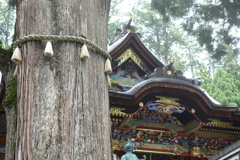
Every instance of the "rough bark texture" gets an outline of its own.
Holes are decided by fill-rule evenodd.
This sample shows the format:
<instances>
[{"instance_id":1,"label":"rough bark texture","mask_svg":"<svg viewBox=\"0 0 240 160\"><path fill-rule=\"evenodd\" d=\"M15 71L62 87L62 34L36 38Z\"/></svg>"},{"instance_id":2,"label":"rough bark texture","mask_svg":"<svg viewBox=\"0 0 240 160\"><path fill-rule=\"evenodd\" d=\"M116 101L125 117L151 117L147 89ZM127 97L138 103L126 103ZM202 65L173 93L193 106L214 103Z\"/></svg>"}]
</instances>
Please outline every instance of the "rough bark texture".
<instances>
[{"instance_id":1,"label":"rough bark texture","mask_svg":"<svg viewBox=\"0 0 240 160\"><path fill-rule=\"evenodd\" d=\"M4 79L5 83L8 88L6 88L5 98L3 102L2 103L3 108L4 108L6 120L7 130L6 140L5 155L5 159L8 160L12 160L14 159L15 147L15 143L16 123L16 119L17 109L16 111L17 100L16 91L17 93L16 86L16 80L13 80L13 74L15 67L14 63L9 61L11 57L12 51L13 50L0 50L0 70L3 74Z\"/></svg>"},{"instance_id":2,"label":"rough bark texture","mask_svg":"<svg viewBox=\"0 0 240 160\"><path fill-rule=\"evenodd\" d=\"M8 106L6 107L4 106L5 113L6 115L7 129L6 142L6 146L5 159L8 160L13 160L14 158L15 148L16 144L15 140L16 126L16 106L10 106L12 107Z\"/></svg>"},{"instance_id":3,"label":"rough bark texture","mask_svg":"<svg viewBox=\"0 0 240 160\"><path fill-rule=\"evenodd\" d=\"M59 159L68 160L111 160L110 134L109 103L106 73L104 73L104 65L106 58L90 49L90 58L85 61L79 58L79 55L82 44L71 42L60 42L53 41L54 56L51 58L43 56L43 53L46 42L42 41L31 41L22 45L21 49L23 61L19 66L18 81L18 109L15 159L21 160L26 159L32 159L41 160L46 159L55 160ZM17 6L17 38L28 35L35 34L66 35L79 36L82 34L101 47L106 49L107 43L107 22L110 2L106 0L26 0L20 0Z\"/></svg>"}]
</instances>

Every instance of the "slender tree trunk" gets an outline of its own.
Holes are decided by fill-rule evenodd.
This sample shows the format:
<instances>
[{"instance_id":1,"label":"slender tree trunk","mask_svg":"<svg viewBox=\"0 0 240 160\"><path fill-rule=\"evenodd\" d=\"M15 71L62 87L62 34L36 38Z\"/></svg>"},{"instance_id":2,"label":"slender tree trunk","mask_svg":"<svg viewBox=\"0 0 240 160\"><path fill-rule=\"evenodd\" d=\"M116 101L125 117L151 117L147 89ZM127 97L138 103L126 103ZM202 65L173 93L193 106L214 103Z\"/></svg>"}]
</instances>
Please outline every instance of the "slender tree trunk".
<instances>
[{"instance_id":1,"label":"slender tree trunk","mask_svg":"<svg viewBox=\"0 0 240 160\"><path fill-rule=\"evenodd\" d=\"M46 42L42 41L30 41L23 44L21 48L23 61L19 66L18 81L18 109L15 160L30 159L42 160L45 159L56 160L60 159L67 160L111 160L110 134L109 103L106 73L104 73L104 63L107 58L90 49L90 58L85 61L79 58L79 55L82 44L71 42L65 42L53 41L54 56L51 58L43 56L43 53ZM35 34L66 35L79 36L82 34L102 48L106 49L107 43L107 23L110 1L105 0L19 0L17 8L17 37Z\"/></svg>"}]
</instances>

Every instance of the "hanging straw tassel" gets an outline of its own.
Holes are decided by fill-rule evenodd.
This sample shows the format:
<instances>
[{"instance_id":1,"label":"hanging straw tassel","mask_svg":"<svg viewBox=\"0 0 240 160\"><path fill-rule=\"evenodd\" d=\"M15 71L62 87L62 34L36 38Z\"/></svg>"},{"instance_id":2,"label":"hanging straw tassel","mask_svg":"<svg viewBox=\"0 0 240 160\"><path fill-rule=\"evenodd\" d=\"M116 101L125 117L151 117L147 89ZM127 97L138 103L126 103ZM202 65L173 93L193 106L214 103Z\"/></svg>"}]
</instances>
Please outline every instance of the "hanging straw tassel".
<instances>
[{"instance_id":1,"label":"hanging straw tassel","mask_svg":"<svg viewBox=\"0 0 240 160\"><path fill-rule=\"evenodd\" d=\"M80 58L86 60L89 58L89 54L87 46L84 44L81 49Z\"/></svg>"},{"instance_id":2,"label":"hanging straw tassel","mask_svg":"<svg viewBox=\"0 0 240 160\"><path fill-rule=\"evenodd\" d=\"M110 58L108 58L105 63L105 72L108 74L112 73L112 69L110 60L108 59Z\"/></svg>"},{"instance_id":3,"label":"hanging straw tassel","mask_svg":"<svg viewBox=\"0 0 240 160\"><path fill-rule=\"evenodd\" d=\"M107 74L108 87L111 88L112 87L110 78Z\"/></svg>"},{"instance_id":4,"label":"hanging straw tassel","mask_svg":"<svg viewBox=\"0 0 240 160\"><path fill-rule=\"evenodd\" d=\"M48 57L52 57L54 55L52 45L53 44L49 41L48 41L45 48L44 55Z\"/></svg>"},{"instance_id":5,"label":"hanging straw tassel","mask_svg":"<svg viewBox=\"0 0 240 160\"><path fill-rule=\"evenodd\" d=\"M20 47L16 47L13 54L11 58L12 61L16 63L21 63L22 62L21 51L19 48Z\"/></svg>"},{"instance_id":6,"label":"hanging straw tassel","mask_svg":"<svg viewBox=\"0 0 240 160\"><path fill-rule=\"evenodd\" d=\"M18 65L17 65L14 71L13 76L15 78L17 78L18 70Z\"/></svg>"}]
</instances>

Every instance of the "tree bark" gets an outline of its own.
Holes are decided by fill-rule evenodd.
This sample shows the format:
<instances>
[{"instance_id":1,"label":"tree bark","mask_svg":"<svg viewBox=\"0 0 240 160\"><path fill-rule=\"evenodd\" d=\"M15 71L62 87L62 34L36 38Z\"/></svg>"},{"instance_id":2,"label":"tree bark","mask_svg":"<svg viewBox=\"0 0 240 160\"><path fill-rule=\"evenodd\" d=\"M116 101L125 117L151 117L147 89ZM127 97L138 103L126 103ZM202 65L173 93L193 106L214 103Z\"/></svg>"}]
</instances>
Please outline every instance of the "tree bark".
<instances>
[{"instance_id":1,"label":"tree bark","mask_svg":"<svg viewBox=\"0 0 240 160\"><path fill-rule=\"evenodd\" d=\"M84 62L79 56L82 44L74 42L66 42L52 41L53 44L54 56L50 58L43 55L44 48L46 43L45 41L29 41L21 46L23 62L19 65L18 82L18 109L15 160L34 159L38 160L47 159L55 160L59 159L68 160L107 160L111 159L110 130L109 103L107 83L107 78L104 69L105 57L90 49L90 58ZM110 0L48 0L19 0L17 6L17 38L33 34L80 36L82 34L102 48L106 49L107 43L107 25Z\"/></svg>"},{"instance_id":2,"label":"tree bark","mask_svg":"<svg viewBox=\"0 0 240 160\"><path fill-rule=\"evenodd\" d=\"M15 144L16 124L16 118L17 110L16 112L17 98L16 81L17 80L13 79L13 74L15 67L16 66L12 63L14 62L9 62L11 56L12 50L0 50L0 71L2 72L5 84L5 88L7 93L5 93L4 100L0 105L4 108L7 130L6 140L5 155L5 159L8 160L14 159L15 148Z\"/></svg>"},{"instance_id":3,"label":"tree bark","mask_svg":"<svg viewBox=\"0 0 240 160\"><path fill-rule=\"evenodd\" d=\"M15 143L16 126L16 106L4 106L5 113L6 117L7 129L6 142L6 146L5 150L6 150L5 154L5 158L6 160L10 160L14 159L15 148L16 142Z\"/></svg>"}]
</instances>

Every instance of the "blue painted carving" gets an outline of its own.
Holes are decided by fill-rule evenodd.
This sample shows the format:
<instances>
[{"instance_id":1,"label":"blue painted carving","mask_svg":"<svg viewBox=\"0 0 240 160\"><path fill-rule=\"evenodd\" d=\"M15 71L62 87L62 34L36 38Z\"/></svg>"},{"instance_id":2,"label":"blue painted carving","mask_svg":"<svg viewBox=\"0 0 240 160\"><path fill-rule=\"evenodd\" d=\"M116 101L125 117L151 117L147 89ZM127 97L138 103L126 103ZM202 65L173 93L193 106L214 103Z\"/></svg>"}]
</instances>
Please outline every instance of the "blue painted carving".
<instances>
[{"instance_id":1,"label":"blue painted carving","mask_svg":"<svg viewBox=\"0 0 240 160\"><path fill-rule=\"evenodd\" d=\"M149 110L160 111L171 111L175 113L183 113L185 111L185 107L183 107L175 105L165 105L165 106L160 103L156 102L153 102L149 103L146 105Z\"/></svg>"}]
</instances>

